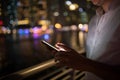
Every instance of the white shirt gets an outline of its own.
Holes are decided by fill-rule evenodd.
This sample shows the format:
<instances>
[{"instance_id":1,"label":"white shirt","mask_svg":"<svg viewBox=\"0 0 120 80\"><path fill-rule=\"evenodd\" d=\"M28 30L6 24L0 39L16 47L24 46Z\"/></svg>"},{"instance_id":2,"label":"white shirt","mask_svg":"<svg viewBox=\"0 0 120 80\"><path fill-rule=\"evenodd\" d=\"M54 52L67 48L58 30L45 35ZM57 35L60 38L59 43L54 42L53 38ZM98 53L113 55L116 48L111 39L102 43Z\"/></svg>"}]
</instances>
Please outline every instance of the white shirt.
<instances>
[{"instance_id":1,"label":"white shirt","mask_svg":"<svg viewBox=\"0 0 120 80\"><path fill-rule=\"evenodd\" d=\"M91 22L90 22L88 35L86 44L87 48L87 57L93 60L97 61L111 65L120 65L120 7L118 7L113 9L112 9L108 11L108 12L101 16L95 16ZM88 72L86 74L85 80L103 80L95 75L95 74Z\"/></svg>"}]
</instances>

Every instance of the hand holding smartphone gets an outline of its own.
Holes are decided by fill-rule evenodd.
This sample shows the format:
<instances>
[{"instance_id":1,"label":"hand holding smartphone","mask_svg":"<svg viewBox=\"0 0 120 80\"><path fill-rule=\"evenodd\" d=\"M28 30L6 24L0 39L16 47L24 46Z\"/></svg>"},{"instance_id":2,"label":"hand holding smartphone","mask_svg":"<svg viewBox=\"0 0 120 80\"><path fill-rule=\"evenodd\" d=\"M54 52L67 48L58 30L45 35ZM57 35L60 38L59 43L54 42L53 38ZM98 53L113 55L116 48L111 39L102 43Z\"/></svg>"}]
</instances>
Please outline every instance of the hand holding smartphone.
<instances>
[{"instance_id":1,"label":"hand holding smartphone","mask_svg":"<svg viewBox=\"0 0 120 80\"><path fill-rule=\"evenodd\" d=\"M58 51L60 50L55 47L51 45L51 44L44 40L40 41L45 45L46 45L46 46L49 50L53 50Z\"/></svg>"},{"instance_id":2,"label":"hand holding smartphone","mask_svg":"<svg viewBox=\"0 0 120 80\"><path fill-rule=\"evenodd\" d=\"M62 51L66 51L66 50L60 47L59 48L59 49L55 47L46 41L44 40L40 41L45 45L46 45L49 50Z\"/></svg>"}]
</instances>

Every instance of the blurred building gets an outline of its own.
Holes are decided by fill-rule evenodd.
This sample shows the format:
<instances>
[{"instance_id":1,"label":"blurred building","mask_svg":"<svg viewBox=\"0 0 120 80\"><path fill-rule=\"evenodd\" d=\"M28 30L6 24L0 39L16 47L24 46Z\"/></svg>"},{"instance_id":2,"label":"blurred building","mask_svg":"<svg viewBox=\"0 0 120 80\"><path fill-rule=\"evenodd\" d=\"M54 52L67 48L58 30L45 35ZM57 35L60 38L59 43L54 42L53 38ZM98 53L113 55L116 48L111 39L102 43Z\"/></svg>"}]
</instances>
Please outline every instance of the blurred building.
<instances>
[{"instance_id":1,"label":"blurred building","mask_svg":"<svg viewBox=\"0 0 120 80\"><path fill-rule=\"evenodd\" d=\"M17 25L29 25L27 26L32 27L38 25L42 25L41 22L43 19L47 24L48 22L53 25L56 23L59 23L63 25L71 25L75 24L76 25L80 23L88 23L89 19L90 19L94 9L92 8L91 3L87 0L55 0L23 0L1 0L0 11L0 20L2 19L5 26L12 28L16 28ZM73 8L76 7L75 9Z\"/></svg>"},{"instance_id":2,"label":"blurred building","mask_svg":"<svg viewBox=\"0 0 120 80\"><path fill-rule=\"evenodd\" d=\"M18 15L17 16L18 20L23 20L27 19L30 20L30 24L33 25L38 24L39 20L43 20L47 19L47 13L46 8L47 8L46 4L46 0L19 0L17 3L17 11Z\"/></svg>"},{"instance_id":3,"label":"blurred building","mask_svg":"<svg viewBox=\"0 0 120 80\"><path fill-rule=\"evenodd\" d=\"M15 0L1 0L0 4L1 2L1 13L0 20L1 18L3 22L3 26L7 27L12 29L16 24L17 19L16 14L17 14L16 11L16 5L17 1Z\"/></svg>"},{"instance_id":4,"label":"blurred building","mask_svg":"<svg viewBox=\"0 0 120 80\"><path fill-rule=\"evenodd\" d=\"M41 20L46 20L47 18L47 9L46 0L0 0L0 21L2 20L4 24L4 26L11 28L14 28L18 25L28 25L28 24L32 26L37 25L38 25L40 19ZM28 20L27 21L27 22L24 21Z\"/></svg>"},{"instance_id":5,"label":"blurred building","mask_svg":"<svg viewBox=\"0 0 120 80\"><path fill-rule=\"evenodd\" d=\"M47 20L47 9L46 0L19 0L17 3L17 17L18 21L24 20L28 20L28 23L25 24L30 24L32 26L40 25L39 22L41 20Z\"/></svg>"},{"instance_id":6,"label":"blurred building","mask_svg":"<svg viewBox=\"0 0 120 80\"><path fill-rule=\"evenodd\" d=\"M47 3L48 6L50 6L46 9L48 9L48 19L50 19L52 23L52 24L59 23L63 25L68 25L66 26L71 25L76 25L80 23L81 23L85 24L89 22L90 18L94 15L94 7L89 0L51 0L53 1L47 0L48 5Z\"/></svg>"}]
</instances>

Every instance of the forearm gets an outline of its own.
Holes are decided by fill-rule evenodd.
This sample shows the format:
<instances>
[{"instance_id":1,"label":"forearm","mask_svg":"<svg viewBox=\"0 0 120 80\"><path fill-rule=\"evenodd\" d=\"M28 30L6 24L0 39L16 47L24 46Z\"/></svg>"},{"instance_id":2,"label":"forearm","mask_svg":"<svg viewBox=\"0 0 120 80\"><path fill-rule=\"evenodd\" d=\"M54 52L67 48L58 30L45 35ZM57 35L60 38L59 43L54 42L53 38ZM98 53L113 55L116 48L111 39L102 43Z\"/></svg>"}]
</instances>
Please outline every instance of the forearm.
<instances>
[{"instance_id":1,"label":"forearm","mask_svg":"<svg viewBox=\"0 0 120 80\"><path fill-rule=\"evenodd\" d=\"M86 71L91 72L104 79L105 80L116 80L120 79L120 68L116 66L112 66L108 65L98 62L91 60L87 59L86 61L87 61L86 67Z\"/></svg>"}]
</instances>

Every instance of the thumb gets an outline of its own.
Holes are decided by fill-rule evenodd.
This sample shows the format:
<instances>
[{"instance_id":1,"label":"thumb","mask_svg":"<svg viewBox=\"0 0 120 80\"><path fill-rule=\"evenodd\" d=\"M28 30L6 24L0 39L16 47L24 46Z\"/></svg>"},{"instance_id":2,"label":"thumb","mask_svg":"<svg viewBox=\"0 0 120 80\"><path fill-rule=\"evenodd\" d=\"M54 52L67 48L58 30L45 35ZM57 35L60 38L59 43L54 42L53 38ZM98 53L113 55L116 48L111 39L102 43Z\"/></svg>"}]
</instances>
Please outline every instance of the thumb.
<instances>
[{"instance_id":1,"label":"thumb","mask_svg":"<svg viewBox=\"0 0 120 80\"><path fill-rule=\"evenodd\" d=\"M59 48L62 48L66 50L70 50L73 49L68 46L62 43L57 43L55 46Z\"/></svg>"}]
</instances>

